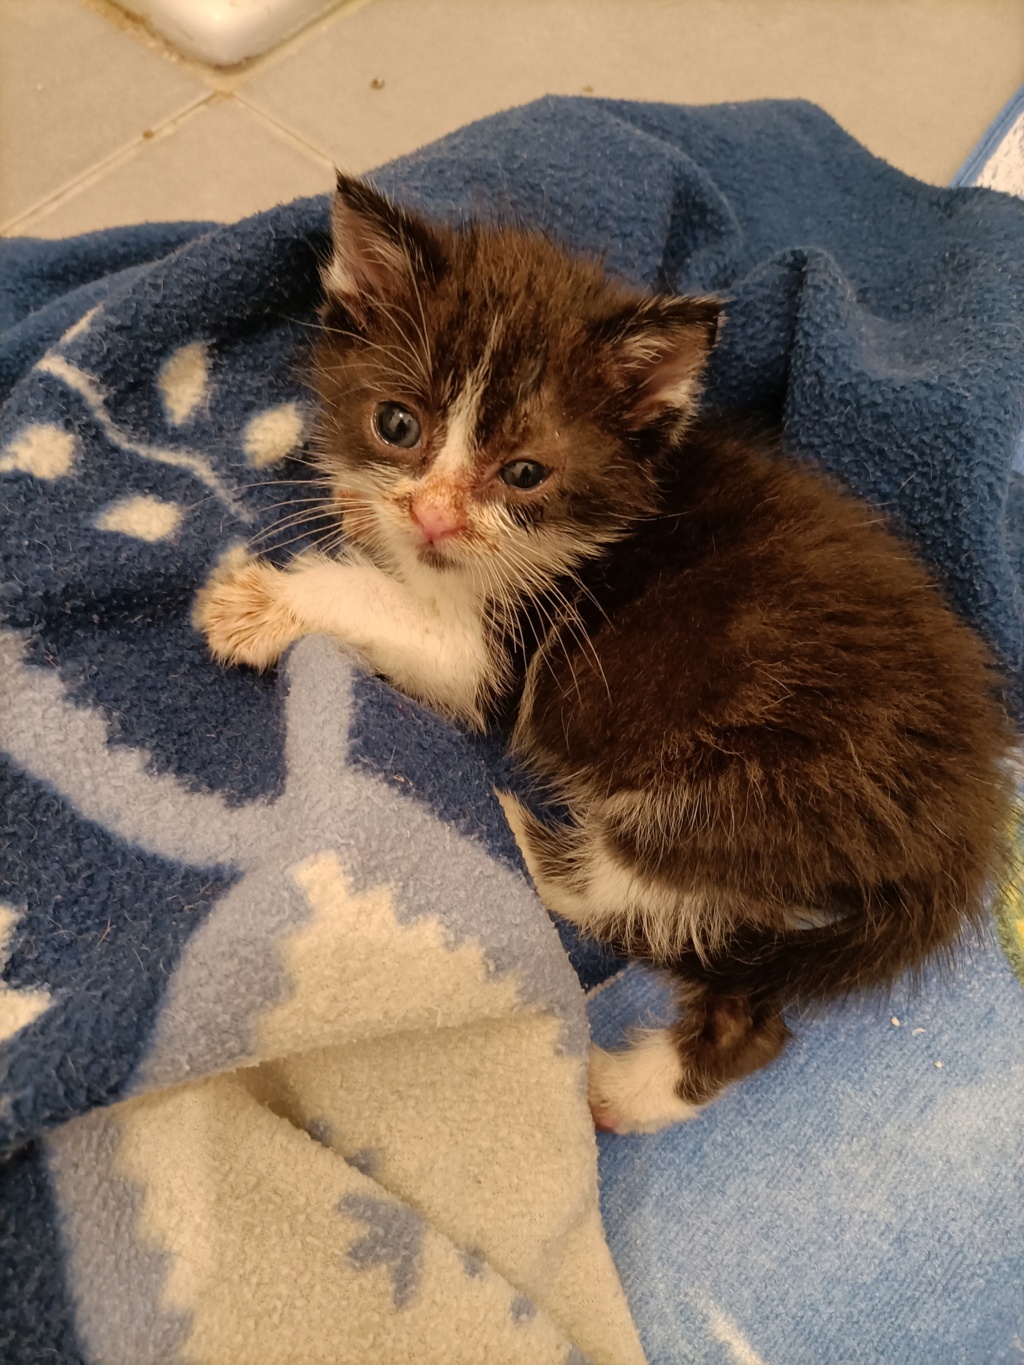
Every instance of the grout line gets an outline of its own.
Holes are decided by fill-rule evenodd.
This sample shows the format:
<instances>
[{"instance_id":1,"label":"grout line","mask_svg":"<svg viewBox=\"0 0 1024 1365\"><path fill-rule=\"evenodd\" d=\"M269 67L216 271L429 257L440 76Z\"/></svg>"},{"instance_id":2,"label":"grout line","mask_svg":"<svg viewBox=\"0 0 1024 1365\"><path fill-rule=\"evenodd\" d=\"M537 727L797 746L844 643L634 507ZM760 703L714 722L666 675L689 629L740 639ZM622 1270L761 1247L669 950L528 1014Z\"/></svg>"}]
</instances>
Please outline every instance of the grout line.
<instances>
[{"instance_id":1,"label":"grout line","mask_svg":"<svg viewBox=\"0 0 1024 1365\"><path fill-rule=\"evenodd\" d=\"M193 103L98 162L25 211L0 225L0 236L6 237L23 235L22 227L45 216L102 179L111 171L126 163L142 149L162 140L203 110L225 103L232 103L246 116L263 125L274 135L285 141L296 151L320 165L332 176L336 169L333 159L237 95L212 91L204 96L198 96Z\"/></svg>"},{"instance_id":2,"label":"grout line","mask_svg":"<svg viewBox=\"0 0 1024 1365\"><path fill-rule=\"evenodd\" d=\"M281 123L247 100L241 92L231 96L232 101L246 113L265 125L277 135L288 141L295 149L325 165L334 174L336 167L333 157L302 138L285 125Z\"/></svg>"},{"instance_id":3,"label":"grout line","mask_svg":"<svg viewBox=\"0 0 1024 1365\"><path fill-rule=\"evenodd\" d=\"M158 55L220 94L233 95L248 81L284 57L295 51L319 32L364 8L372 0L343 0L325 13L315 16L299 29L265 52L226 67L218 67L183 53L170 42L152 29L141 17L127 12L112 0L78 0L85 6L137 41L149 51Z\"/></svg>"},{"instance_id":4,"label":"grout line","mask_svg":"<svg viewBox=\"0 0 1024 1365\"><path fill-rule=\"evenodd\" d=\"M291 147L334 173L334 158L305 140L238 94L245 81L315 37L316 33L364 8L372 0L350 0L318 17L266 53L229 68L217 68L185 56L165 40L152 32L141 19L124 11L110 0L77 0L85 8L92 11L183 72L201 81L208 93L196 95L189 104L128 143L87 166L57 188L0 223L0 237L22 236L26 227L43 218L131 159L145 145L167 136L202 109L232 99L240 108L289 143Z\"/></svg>"},{"instance_id":5,"label":"grout line","mask_svg":"<svg viewBox=\"0 0 1024 1365\"><path fill-rule=\"evenodd\" d=\"M227 97L212 91L204 95L197 95L189 105L136 137L130 142L90 166L26 210L19 212L15 217L0 224L0 236L7 237L24 235L23 228L33 220L41 218L104 178L110 171L129 161L140 149L163 139L202 110L222 101Z\"/></svg>"}]
</instances>

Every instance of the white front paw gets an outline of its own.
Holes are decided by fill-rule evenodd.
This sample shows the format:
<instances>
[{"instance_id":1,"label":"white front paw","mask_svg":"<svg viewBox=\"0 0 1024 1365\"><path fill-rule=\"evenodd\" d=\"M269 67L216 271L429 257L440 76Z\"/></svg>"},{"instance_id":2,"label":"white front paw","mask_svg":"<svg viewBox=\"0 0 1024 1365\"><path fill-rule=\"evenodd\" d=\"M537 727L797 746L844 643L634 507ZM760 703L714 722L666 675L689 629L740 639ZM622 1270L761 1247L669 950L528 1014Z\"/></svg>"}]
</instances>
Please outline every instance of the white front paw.
<instances>
[{"instance_id":1,"label":"white front paw","mask_svg":"<svg viewBox=\"0 0 1024 1365\"><path fill-rule=\"evenodd\" d=\"M266 562L248 557L242 550L233 550L221 560L195 599L192 616L193 623L204 635L211 653L220 662L233 665L245 664L264 670L274 665L288 646L302 634L301 626L283 600L281 588L285 575Z\"/></svg>"}]
</instances>

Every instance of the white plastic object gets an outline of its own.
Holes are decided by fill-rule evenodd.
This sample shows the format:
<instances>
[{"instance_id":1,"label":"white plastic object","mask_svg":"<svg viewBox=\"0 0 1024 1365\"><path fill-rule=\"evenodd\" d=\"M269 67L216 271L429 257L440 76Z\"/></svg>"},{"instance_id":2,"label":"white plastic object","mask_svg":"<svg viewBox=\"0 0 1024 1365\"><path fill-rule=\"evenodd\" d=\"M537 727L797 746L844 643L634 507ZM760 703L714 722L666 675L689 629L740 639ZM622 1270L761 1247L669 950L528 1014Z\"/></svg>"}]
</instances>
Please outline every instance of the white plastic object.
<instances>
[{"instance_id":1,"label":"white plastic object","mask_svg":"<svg viewBox=\"0 0 1024 1365\"><path fill-rule=\"evenodd\" d=\"M147 21L152 28L183 52L213 65L226 66L263 53L292 34L306 23L338 4L341 0L117 0L121 7Z\"/></svg>"}]
</instances>

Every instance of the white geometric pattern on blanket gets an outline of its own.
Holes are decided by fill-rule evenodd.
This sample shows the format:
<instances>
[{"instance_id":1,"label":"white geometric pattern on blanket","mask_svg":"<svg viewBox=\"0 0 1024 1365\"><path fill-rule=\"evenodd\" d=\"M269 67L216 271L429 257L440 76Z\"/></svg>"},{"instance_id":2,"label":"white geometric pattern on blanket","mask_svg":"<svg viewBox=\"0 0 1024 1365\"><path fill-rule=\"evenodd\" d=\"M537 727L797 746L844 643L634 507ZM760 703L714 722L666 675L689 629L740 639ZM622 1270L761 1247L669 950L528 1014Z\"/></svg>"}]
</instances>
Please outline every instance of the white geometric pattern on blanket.
<instances>
[{"instance_id":1,"label":"white geometric pattern on blanket","mask_svg":"<svg viewBox=\"0 0 1024 1365\"><path fill-rule=\"evenodd\" d=\"M162 364L157 380L166 418L172 426L181 427L193 418L211 399L209 350L204 342L196 340L174 350ZM242 446L252 468L265 468L279 462L298 448L302 442L307 421L299 404L293 401L275 405L258 413L247 422L242 435ZM62 344L72 336L67 332L61 339Z\"/></svg>"},{"instance_id":2,"label":"white geometric pattern on blanket","mask_svg":"<svg viewBox=\"0 0 1024 1365\"><path fill-rule=\"evenodd\" d=\"M33 367L34 371L58 380L79 397L108 440L117 447L142 459L186 471L194 476L242 522L251 522L252 516L232 490L228 488L214 469L208 457L199 452L144 441L119 427L107 411L106 398L95 378L74 364L55 349L46 353Z\"/></svg>"},{"instance_id":3,"label":"white geometric pattern on blanket","mask_svg":"<svg viewBox=\"0 0 1024 1365\"><path fill-rule=\"evenodd\" d=\"M183 519L183 510L177 505L147 494L125 497L108 506L95 520L96 529L113 533L117 533L151 543L172 538L179 529Z\"/></svg>"},{"instance_id":4,"label":"white geometric pattern on blanket","mask_svg":"<svg viewBox=\"0 0 1024 1365\"><path fill-rule=\"evenodd\" d=\"M251 467L258 469L266 468L281 461L299 447L303 440L307 421L300 406L294 402L286 402L260 412L248 421L243 433L242 444Z\"/></svg>"},{"instance_id":5,"label":"white geometric pattern on blanket","mask_svg":"<svg viewBox=\"0 0 1024 1365\"><path fill-rule=\"evenodd\" d=\"M285 791L279 799L236 808L149 770L146 753L109 744L101 716L67 701L54 674L22 664L20 640L0 634L0 739L18 762L55 787L85 815L153 853L195 866L234 865L243 873L188 942L168 987L135 1089L163 1091L67 1125L51 1142L51 1168L65 1223L80 1324L106 1359L121 1330L110 1311L115 1292L152 1326L148 1341L166 1341L170 1321L189 1320L189 1357L221 1363L225 1334L253 1331L243 1279L263 1285L264 1312L286 1312L274 1294L274 1248L292 1234L274 1231L274 1218L301 1225L323 1164L303 1126L332 1143L332 1179L360 1198L399 1196L426 1218L431 1243L454 1248L429 1264L462 1268L422 1291L431 1302L478 1293L454 1247L471 1247L506 1277L504 1324L515 1303L521 1353L495 1359L562 1360L568 1340L578 1342L596 1362L643 1359L599 1224L593 1132L583 1097L583 1002L556 939L547 958L528 949L555 935L524 881L418 804L346 762L353 668L336 647L322 638L303 641L289 658ZM239 1161L272 1165L286 1148L290 1167L313 1160L312 1187L299 1178L269 1224L248 1230L225 1264L203 1266L204 1249L234 1241L222 1191L215 1228L209 1223L213 1156L199 1154L199 1136L165 1144L185 1080L260 1060L266 1063L233 1079L258 1106L271 1155L253 1153L252 1124L234 1135ZM223 1076L208 1081L203 1123L233 1128L237 1097ZM518 973L488 921L496 911L514 921L532 970ZM107 1134L108 1170L89 1184L81 1173L100 1125ZM140 1208L139 1247L119 1248L125 1222L111 1211ZM376 1294L389 1273L357 1274L344 1293ZM412 1304L386 1316L397 1360ZM366 1244L367 1228L353 1213L353 1235L335 1233L340 1248ZM143 1274L143 1246L170 1270ZM535 1334L554 1331L561 1324L553 1356ZM471 887L474 900L458 912L458 885ZM337 1159L340 1154L373 1171L373 1180ZM331 1193L331 1227L344 1214ZM347 860L364 870L358 884L351 881Z\"/></svg>"},{"instance_id":6,"label":"white geometric pattern on blanket","mask_svg":"<svg viewBox=\"0 0 1024 1365\"><path fill-rule=\"evenodd\" d=\"M161 367L157 381L166 417L172 426L183 426L209 397L209 358L207 346L201 341L195 341L174 350Z\"/></svg>"},{"instance_id":7,"label":"white geometric pattern on blanket","mask_svg":"<svg viewBox=\"0 0 1024 1365\"><path fill-rule=\"evenodd\" d=\"M485 1264L468 1257L412 1206L397 1201L375 1182L253 1097L241 1072L151 1095L78 1119L48 1139L50 1173L61 1207L78 1331L94 1365L376 1365L476 1365L488 1359L515 1365L583 1365L587 1358L543 1309L523 1313L523 1295ZM611 1350L588 1357L611 1362L642 1360L639 1352Z\"/></svg>"},{"instance_id":8,"label":"white geometric pattern on blanket","mask_svg":"<svg viewBox=\"0 0 1024 1365\"><path fill-rule=\"evenodd\" d=\"M40 1016L53 1003L49 991L36 989L17 990L0 979L0 1043L8 1040ZM22 914L12 906L0 901L0 971L4 970L9 957L9 947L15 926ZM0 1106L4 1102L0 1096Z\"/></svg>"},{"instance_id":9,"label":"white geometric pattern on blanket","mask_svg":"<svg viewBox=\"0 0 1024 1365\"><path fill-rule=\"evenodd\" d=\"M24 428L0 452L0 473L15 471L24 472L44 480L51 480L67 476L71 471L77 453L78 443L72 434L51 423L33 423Z\"/></svg>"},{"instance_id":10,"label":"white geometric pattern on blanket","mask_svg":"<svg viewBox=\"0 0 1024 1365\"><path fill-rule=\"evenodd\" d=\"M139 1089L162 1086L259 1059L255 1020L288 993L281 973L279 938L309 918L309 906L288 870L310 856L359 843L358 860L366 877L373 868L377 883L404 885L400 915L421 915L428 905L463 942L483 944L499 968L507 948L507 921L517 925L524 957L533 950L530 978L516 983L522 1001L560 1008L567 1031L566 1048L582 1056L588 1036L575 977L561 952L545 951L557 939L528 884L474 842L462 838L420 804L398 794L386 783L347 764L353 667L334 644L319 636L299 642L289 659L285 791L277 800L232 807L218 795L196 792L169 774L152 773L147 752L109 743L102 716L68 701L56 674L23 665L23 645L17 633L0 630L0 742L18 765L56 788L84 816L150 853L195 867L234 867L246 872L189 941L166 991L166 1003L139 1075ZM221 975L210 964L233 964L246 973L249 989L226 1016ZM456 865L471 879L483 903L461 906L451 895ZM321 1018L307 1046L335 1039ZM361 1032L346 1015L336 1036L349 1038ZM251 956L240 963L236 955L249 939ZM456 1024L461 1004L447 1002Z\"/></svg>"}]
</instances>

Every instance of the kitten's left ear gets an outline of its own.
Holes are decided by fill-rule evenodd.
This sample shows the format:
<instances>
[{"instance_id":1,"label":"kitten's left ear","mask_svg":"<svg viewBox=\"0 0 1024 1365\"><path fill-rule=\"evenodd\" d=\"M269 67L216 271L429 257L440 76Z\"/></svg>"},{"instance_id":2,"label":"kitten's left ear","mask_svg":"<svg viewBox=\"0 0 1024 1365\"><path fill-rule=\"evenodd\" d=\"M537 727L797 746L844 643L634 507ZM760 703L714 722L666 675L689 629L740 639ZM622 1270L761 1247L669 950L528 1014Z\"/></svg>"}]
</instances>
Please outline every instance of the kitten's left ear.
<instances>
[{"instance_id":1,"label":"kitten's left ear","mask_svg":"<svg viewBox=\"0 0 1024 1365\"><path fill-rule=\"evenodd\" d=\"M600 324L600 339L609 350L615 382L625 391L627 423L636 430L675 413L684 422L695 409L700 392L700 380L719 331L723 302L713 297L658 296L645 299Z\"/></svg>"},{"instance_id":2,"label":"kitten's left ear","mask_svg":"<svg viewBox=\"0 0 1024 1365\"><path fill-rule=\"evenodd\" d=\"M322 275L327 294L358 315L372 301L400 293L417 276L436 274L443 264L439 238L425 221L397 206L367 182L338 172L337 187L332 209L332 256Z\"/></svg>"}]
</instances>

